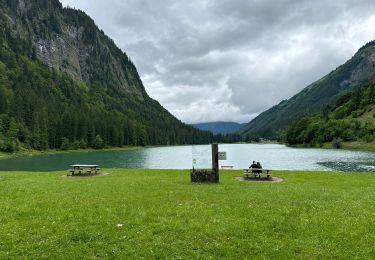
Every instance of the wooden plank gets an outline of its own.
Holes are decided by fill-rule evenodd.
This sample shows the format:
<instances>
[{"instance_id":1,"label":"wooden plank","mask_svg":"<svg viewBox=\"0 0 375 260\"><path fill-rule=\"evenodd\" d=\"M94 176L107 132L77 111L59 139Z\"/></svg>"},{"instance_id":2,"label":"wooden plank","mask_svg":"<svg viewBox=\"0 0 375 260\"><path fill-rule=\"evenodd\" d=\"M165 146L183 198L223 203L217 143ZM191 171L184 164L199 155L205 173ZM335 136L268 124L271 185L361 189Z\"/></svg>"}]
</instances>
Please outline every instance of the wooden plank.
<instances>
[{"instance_id":1,"label":"wooden plank","mask_svg":"<svg viewBox=\"0 0 375 260\"><path fill-rule=\"evenodd\" d=\"M250 168L244 170L243 173L244 178L249 178L253 176L253 177L258 178L265 178L269 179L272 176L271 171L270 169L251 168Z\"/></svg>"},{"instance_id":2,"label":"wooden plank","mask_svg":"<svg viewBox=\"0 0 375 260\"><path fill-rule=\"evenodd\" d=\"M100 165L90 165L78 164L74 164L76 165L71 165L71 167L79 167L88 168L93 167L97 167Z\"/></svg>"}]
</instances>

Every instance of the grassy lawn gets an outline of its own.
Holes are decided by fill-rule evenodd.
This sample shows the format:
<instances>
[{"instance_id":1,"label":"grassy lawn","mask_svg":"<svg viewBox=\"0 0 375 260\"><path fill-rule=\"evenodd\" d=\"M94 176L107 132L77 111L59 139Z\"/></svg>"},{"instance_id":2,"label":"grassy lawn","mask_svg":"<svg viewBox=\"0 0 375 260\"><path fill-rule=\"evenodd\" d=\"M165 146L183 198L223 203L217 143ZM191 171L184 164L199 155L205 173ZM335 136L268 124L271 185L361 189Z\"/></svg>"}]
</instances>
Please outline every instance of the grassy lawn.
<instances>
[{"instance_id":1,"label":"grassy lawn","mask_svg":"<svg viewBox=\"0 0 375 260\"><path fill-rule=\"evenodd\" d=\"M242 173L238 171L222 171L220 184L203 185L189 184L189 171L106 169L111 175L86 178L64 178L65 172L41 173L12 173L0 172L0 259L40 258L44 259L149 258L239 258L287 258L311 259L334 258L346 259L359 258L372 258L375 254L375 188L375 175L368 173L294 172L276 172L277 176L284 178L284 183L264 183L242 182L233 179Z\"/></svg>"}]
</instances>

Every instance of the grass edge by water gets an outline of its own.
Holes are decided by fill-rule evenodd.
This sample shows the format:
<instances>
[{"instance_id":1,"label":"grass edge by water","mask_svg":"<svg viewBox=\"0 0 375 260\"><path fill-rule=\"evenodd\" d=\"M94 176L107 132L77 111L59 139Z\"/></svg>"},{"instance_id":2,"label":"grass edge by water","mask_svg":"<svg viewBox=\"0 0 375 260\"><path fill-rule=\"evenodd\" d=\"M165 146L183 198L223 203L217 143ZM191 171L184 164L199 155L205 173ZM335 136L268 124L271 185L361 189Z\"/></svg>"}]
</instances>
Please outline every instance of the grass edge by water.
<instances>
[{"instance_id":1,"label":"grass edge by water","mask_svg":"<svg viewBox=\"0 0 375 260\"><path fill-rule=\"evenodd\" d=\"M14 158L16 157L31 156L51 154L57 154L72 153L87 152L91 152L112 151L118 151L133 150L142 149L145 147L135 146L125 146L123 147L111 147L100 149L95 149L91 148L85 149L81 149L59 150L47 150L43 151L31 149L23 149L14 153L12 153L0 152L0 160L4 160Z\"/></svg>"}]
</instances>

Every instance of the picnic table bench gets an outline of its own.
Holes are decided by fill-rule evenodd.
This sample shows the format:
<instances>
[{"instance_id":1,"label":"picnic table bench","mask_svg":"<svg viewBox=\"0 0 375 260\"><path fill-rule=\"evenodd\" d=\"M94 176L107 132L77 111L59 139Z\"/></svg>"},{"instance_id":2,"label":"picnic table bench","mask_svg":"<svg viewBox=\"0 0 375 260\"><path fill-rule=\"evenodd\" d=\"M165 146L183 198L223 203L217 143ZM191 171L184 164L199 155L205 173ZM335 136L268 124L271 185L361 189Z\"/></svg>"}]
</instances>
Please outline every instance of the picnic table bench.
<instances>
[{"instance_id":1,"label":"picnic table bench","mask_svg":"<svg viewBox=\"0 0 375 260\"><path fill-rule=\"evenodd\" d=\"M69 170L71 176L76 175L92 175L100 173L100 170L99 165L92 165L74 164L76 165L71 165L72 169Z\"/></svg>"},{"instance_id":2,"label":"picnic table bench","mask_svg":"<svg viewBox=\"0 0 375 260\"><path fill-rule=\"evenodd\" d=\"M272 171L268 169L256 168L249 168L244 170L243 175L244 179L248 179L252 177L261 179L262 177L268 179L272 176L271 172Z\"/></svg>"}]
</instances>

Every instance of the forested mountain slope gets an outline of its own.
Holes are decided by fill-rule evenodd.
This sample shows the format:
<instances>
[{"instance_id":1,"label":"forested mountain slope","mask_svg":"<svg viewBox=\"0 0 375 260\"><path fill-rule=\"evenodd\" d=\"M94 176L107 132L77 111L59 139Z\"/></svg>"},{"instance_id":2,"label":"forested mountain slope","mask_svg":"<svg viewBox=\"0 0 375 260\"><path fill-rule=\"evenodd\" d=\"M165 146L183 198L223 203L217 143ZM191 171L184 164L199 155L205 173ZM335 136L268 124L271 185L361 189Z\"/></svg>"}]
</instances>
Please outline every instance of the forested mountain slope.
<instances>
[{"instance_id":1,"label":"forested mountain slope","mask_svg":"<svg viewBox=\"0 0 375 260\"><path fill-rule=\"evenodd\" d=\"M156 101L150 98L146 92L135 67L126 54L121 51L103 32L99 30L93 21L83 12L63 7L57 0L0 0L0 150L11 151L16 150L22 145L35 149L89 147L133 145L206 143L211 141L213 137L211 133L200 131L177 120Z\"/></svg>"},{"instance_id":2,"label":"forested mountain slope","mask_svg":"<svg viewBox=\"0 0 375 260\"><path fill-rule=\"evenodd\" d=\"M245 137L250 138L259 137L273 139L277 139L280 133L287 128L289 124L307 114L318 111L330 102L334 100L347 91L352 90L366 83L374 81L375 77L375 42L370 42L364 46L348 61L343 65L339 67L321 79L313 83L297 94L290 99L284 101L261 114L240 130L240 134Z\"/></svg>"},{"instance_id":3,"label":"forested mountain slope","mask_svg":"<svg viewBox=\"0 0 375 260\"><path fill-rule=\"evenodd\" d=\"M333 140L375 142L375 84L370 84L362 87L353 92L348 93L342 96L335 101L331 103L318 113L306 116L290 125L285 136L286 142L290 144L299 144L320 145L326 142L332 142Z\"/></svg>"}]
</instances>

